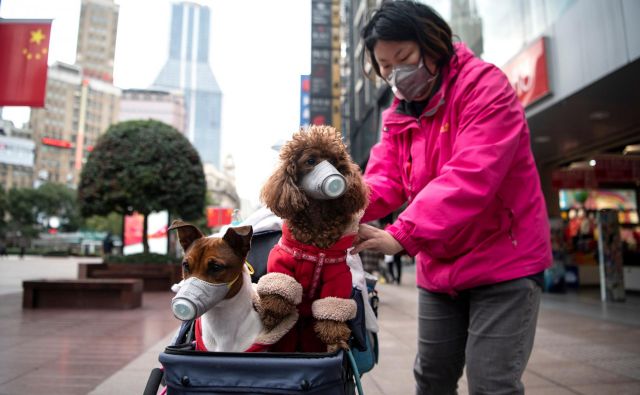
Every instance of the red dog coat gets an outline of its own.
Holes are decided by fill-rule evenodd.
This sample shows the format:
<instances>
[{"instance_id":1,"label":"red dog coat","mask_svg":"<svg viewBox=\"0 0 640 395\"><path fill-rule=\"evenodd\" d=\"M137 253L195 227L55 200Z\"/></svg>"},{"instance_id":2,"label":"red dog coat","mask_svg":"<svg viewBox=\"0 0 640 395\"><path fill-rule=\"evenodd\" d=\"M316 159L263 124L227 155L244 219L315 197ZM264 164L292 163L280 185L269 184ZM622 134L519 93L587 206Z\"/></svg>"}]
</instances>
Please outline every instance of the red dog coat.
<instances>
[{"instance_id":1,"label":"red dog coat","mask_svg":"<svg viewBox=\"0 0 640 395\"><path fill-rule=\"evenodd\" d=\"M302 301L298 306L299 317L297 325L270 349L274 351L289 352L295 351L314 352L326 352L326 347L315 334L311 306L314 300L330 297L350 299L352 290L352 279L350 270L346 262L348 248L352 247L356 234L350 234L343 237L329 248L323 249L310 245L304 244L294 239L285 223L282 228L282 236L279 243L273 247L268 258L267 272L279 272L291 276L301 284L303 291Z\"/></svg>"}]
</instances>

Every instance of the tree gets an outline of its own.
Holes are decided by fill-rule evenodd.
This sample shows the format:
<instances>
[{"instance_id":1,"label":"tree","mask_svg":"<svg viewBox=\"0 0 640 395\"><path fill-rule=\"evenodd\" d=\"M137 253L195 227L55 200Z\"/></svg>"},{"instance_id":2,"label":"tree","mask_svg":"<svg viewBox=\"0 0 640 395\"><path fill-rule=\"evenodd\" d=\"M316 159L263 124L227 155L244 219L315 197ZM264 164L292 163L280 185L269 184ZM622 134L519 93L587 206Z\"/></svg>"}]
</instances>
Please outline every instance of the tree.
<instances>
[{"instance_id":1,"label":"tree","mask_svg":"<svg viewBox=\"0 0 640 395\"><path fill-rule=\"evenodd\" d=\"M123 217L115 212L113 212L106 216L93 216L86 218L84 223L85 227L94 231L107 232L114 234L120 234L123 226Z\"/></svg>"},{"instance_id":2,"label":"tree","mask_svg":"<svg viewBox=\"0 0 640 395\"><path fill-rule=\"evenodd\" d=\"M62 184L50 183L45 183L38 188L36 193L38 197L37 208L39 218L46 226L49 218L56 217L60 220L60 231L75 231L80 227L81 219L78 209L76 191Z\"/></svg>"},{"instance_id":3,"label":"tree","mask_svg":"<svg viewBox=\"0 0 640 395\"><path fill-rule=\"evenodd\" d=\"M144 121L127 121L113 125L99 139L82 170L78 191L78 197L82 215L86 217L93 215L107 215L113 211L124 215L138 212L144 216L143 244L144 252L148 253L147 230L147 217L152 212L165 210L186 220L193 220L202 216L206 191L204 173L198 153L185 137L173 127L158 121L148 120Z\"/></svg>"},{"instance_id":4,"label":"tree","mask_svg":"<svg viewBox=\"0 0 640 395\"><path fill-rule=\"evenodd\" d=\"M12 239L16 242L23 238L30 238L37 237L40 227L38 221L38 216L39 212L38 205L39 198L37 190L32 188L11 188L7 195L7 208L10 218L7 228L8 232L12 234Z\"/></svg>"}]
</instances>

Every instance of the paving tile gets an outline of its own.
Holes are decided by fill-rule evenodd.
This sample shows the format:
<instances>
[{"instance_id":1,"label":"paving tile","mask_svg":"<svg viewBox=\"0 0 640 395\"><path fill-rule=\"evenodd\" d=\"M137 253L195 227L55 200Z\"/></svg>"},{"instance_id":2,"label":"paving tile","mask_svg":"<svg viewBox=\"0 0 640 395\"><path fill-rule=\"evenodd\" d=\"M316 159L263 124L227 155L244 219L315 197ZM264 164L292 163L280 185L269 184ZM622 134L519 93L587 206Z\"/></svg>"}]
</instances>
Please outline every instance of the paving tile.
<instances>
[{"instance_id":1,"label":"paving tile","mask_svg":"<svg viewBox=\"0 0 640 395\"><path fill-rule=\"evenodd\" d=\"M568 387L573 385L588 384L617 383L629 381L627 377L601 369L592 366L581 362L565 362L563 363L550 363L543 365L529 366L528 369L540 377Z\"/></svg>"},{"instance_id":2,"label":"paving tile","mask_svg":"<svg viewBox=\"0 0 640 395\"><path fill-rule=\"evenodd\" d=\"M78 310L37 310L21 311L21 298L13 294L0 296L0 318L10 318L0 326L0 337L11 339L0 352L0 393L19 394L86 394L146 350L151 345L176 330L179 324L171 315L168 301L173 297L171 293L145 293L143 297L143 308L139 309L141 314L130 311Z\"/></svg>"},{"instance_id":3,"label":"paving tile","mask_svg":"<svg viewBox=\"0 0 640 395\"><path fill-rule=\"evenodd\" d=\"M531 388L533 389L526 388L526 394L529 395L580 395L581 393L574 391L570 388L558 387L545 387L543 388ZM604 393L600 395L605 395Z\"/></svg>"},{"instance_id":4,"label":"paving tile","mask_svg":"<svg viewBox=\"0 0 640 395\"><path fill-rule=\"evenodd\" d=\"M142 308L126 311L84 310L21 310L21 294L3 294L0 290L0 394L26 394L33 395L56 394L72 395L89 393L96 395L140 393L139 386L146 382L150 369L159 365L156 358L180 323L172 317L169 306L172 293L144 293ZM632 316L640 317L640 298L631 294L626 305L603 305L592 295L583 292L579 295L543 295L535 343L528 367L523 376L527 395L608 394L640 394L640 319ZM380 360L377 366L363 377L363 387L366 395L409 395L414 393L413 365L417 344L417 293L411 268L407 268L401 286L382 284L378 286L380 298ZM459 381L459 394L468 394L466 376Z\"/></svg>"},{"instance_id":5,"label":"paving tile","mask_svg":"<svg viewBox=\"0 0 640 395\"><path fill-rule=\"evenodd\" d=\"M609 394L614 395L636 395L640 394L640 382L631 382L627 383L603 384L597 384L585 386L585 385L572 386L572 389L584 395L604 395Z\"/></svg>"},{"instance_id":6,"label":"paving tile","mask_svg":"<svg viewBox=\"0 0 640 395\"><path fill-rule=\"evenodd\" d=\"M556 386L557 384L537 374L530 370L524 372L522 379L523 384L527 390L527 391L534 388L547 388Z\"/></svg>"}]
</instances>

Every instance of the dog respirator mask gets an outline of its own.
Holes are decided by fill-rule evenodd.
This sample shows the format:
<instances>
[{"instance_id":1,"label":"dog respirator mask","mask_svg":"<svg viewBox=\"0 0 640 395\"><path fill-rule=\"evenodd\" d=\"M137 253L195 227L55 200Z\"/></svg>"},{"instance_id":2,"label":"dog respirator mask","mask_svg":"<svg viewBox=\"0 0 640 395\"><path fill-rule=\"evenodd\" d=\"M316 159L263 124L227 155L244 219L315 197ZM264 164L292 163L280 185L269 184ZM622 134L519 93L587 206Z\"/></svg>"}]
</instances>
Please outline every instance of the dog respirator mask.
<instances>
[{"instance_id":1,"label":"dog respirator mask","mask_svg":"<svg viewBox=\"0 0 640 395\"><path fill-rule=\"evenodd\" d=\"M315 166L313 170L307 174L301 179L299 187L310 197L323 200L335 199L343 195L346 191L346 181L343 175L330 163L326 159Z\"/></svg>"},{"instance_id":2,"label":"dog respirator mask","mask_svg":"<svg viewBox=\"0 0 640 395\"><path fill-rule=\"evenodd\" d=\"M171 306L174 316L180 320L187 321L197 318L224 299L232 285L238 280L239 276L230 282L215 284L207 282L195 277L191 277L181 283L176 295L172 300Z\"/></svg>"}]
</instances>

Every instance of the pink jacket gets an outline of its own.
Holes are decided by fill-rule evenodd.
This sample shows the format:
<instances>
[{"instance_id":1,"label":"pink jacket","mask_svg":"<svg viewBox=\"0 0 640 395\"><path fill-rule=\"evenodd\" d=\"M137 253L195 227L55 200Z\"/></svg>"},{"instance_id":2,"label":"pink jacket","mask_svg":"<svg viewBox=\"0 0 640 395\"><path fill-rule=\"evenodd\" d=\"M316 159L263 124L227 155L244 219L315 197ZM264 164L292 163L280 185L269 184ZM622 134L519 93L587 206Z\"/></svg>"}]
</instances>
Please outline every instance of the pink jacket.
<instances>
[{"instance_id":1,"label":"pink jacket","mask_svg":"<svg viewBox=\"0 0 640 395\"><path fill-rule=\"evenodd\" d=\"M381 141L373 147L364 178L371 189L370 203L361 222L380 218L408 203L396 222L386 228L402 245L409 254L417 257L417 284L430 291L453 294L461 290L527 276L543 271L551 262L550 235L546 208L530 145L530 136L523 109L504 74L496 67L477 58L462 44L456 44L456 55L442 71L442 85L427 105L419 119L397 112L398 99L383 114L383 127Z\"/></svg>"}]
</instances>

